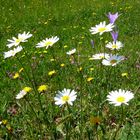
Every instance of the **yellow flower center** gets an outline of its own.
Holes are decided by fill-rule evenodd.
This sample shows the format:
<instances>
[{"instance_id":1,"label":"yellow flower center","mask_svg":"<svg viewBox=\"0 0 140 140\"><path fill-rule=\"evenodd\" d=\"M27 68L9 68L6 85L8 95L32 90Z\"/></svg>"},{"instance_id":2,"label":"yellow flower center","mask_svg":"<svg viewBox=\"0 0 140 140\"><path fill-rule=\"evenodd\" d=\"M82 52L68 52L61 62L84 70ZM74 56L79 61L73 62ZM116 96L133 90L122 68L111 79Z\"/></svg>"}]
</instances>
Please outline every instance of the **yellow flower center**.
<instances>
[{"instance_id":1,"label":"yellow flower center","mask_svg":"<svg viewBox=\"0 0 140 140\"><path fill-rule=\"evenodd\" d=\"M16 43L20 43L23 39L24 38L19 38L15 40Z\"/></svg>"},{"instance_id":2,"label":"yellow flower center","mask_svg":"<svg viewBox=\"0 0 140 140\"><path fill-rule=\"evenodd\" d=\"M100 59L103 59L105 57L103 56L99 56Z\"/></svg>"},{"instance_id":3,"label":"yellow flower center","mask_svg":"<svg viewBox=\"0 0 140 140\"><path fill-rule=\"evenodd\" d=\"M12 50L11 54L14 56L15 55L15 51Z\"/></svg>"},{"instance_id":4,"label":"yellow flower center","mask_svg":"<svg viewBox=\"0 0 140 140\"><path fill-rule=\"evenodd\" d=\"M125 99L123 96L121 96L117 98L117 101L122 103L123 101L124 103Z\"/></svg>"},{"instance_id":5,"label":"yellow flower center","mask_svg":"<svg viewBox=\"0 0 140 140\"><path fill-rule=\"evenodd\" d=\"M104 27L102 27L98 29L99 32L103 32L107 29Z\"/></svg>"},{"instance_id":6,"label":"yellow flower center","mask_svg":"<svg viewBox=\"0 0 140 140\"><path fill-rule=\"evenodd\" d=\"M66 95L62 97L62 99L65 103L66 102L71 98L67 95Z\"/></svg>"},{"instance_id":7,"label":"yellow flower center","mask_svg":"<svg viewBox=\"0 0 140 140\"><path fill-rule=\"evenodd\" d=\"M32 89L29 87L25 87L23 90L26 92L30 92Z\"/></svg>"},{"instance_id":8,"label":"yellow flower center","mask_svg":"<svg viewBox=\"0 0 140 140\"><path fill-rule=\"evenodd\" d=\"M110 63L112 64L114 64L118 61L116 60L111 60Z\"/></svg>"},{"instance_id":9,"label":"yellow flower center","mask_svg":"<svg viewBox=\"0 0 140 140\"><path fill-rule=\"evenodd\" d=\"M47 46L51 46L53 43L50 41L49 41L44 44Z\"/></svg>"},{"instance_id":10,"label":"yellow flower center","mask_svg":"<svg viewBox=\"0 0 140 140\"><path fill-rule=\"evenodd\" d=\"M114 44L113 46L112 44L112 48L117 49L118 47L118 46Z\"/></svg>"}]
</instances>

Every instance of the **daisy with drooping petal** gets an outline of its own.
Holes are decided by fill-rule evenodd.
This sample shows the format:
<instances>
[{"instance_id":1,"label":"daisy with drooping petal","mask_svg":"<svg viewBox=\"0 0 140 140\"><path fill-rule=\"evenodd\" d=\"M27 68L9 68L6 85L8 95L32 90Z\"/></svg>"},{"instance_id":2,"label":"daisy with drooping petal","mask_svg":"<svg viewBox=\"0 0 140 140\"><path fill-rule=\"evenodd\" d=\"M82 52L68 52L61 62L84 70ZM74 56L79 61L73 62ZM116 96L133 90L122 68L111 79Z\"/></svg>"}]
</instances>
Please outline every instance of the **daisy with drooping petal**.
<instances>
[{"instance_id":1,"label":"daisy with drooping petal","mask_svg":"<svg viewBox=\"0 0 140 140\"><path fill-rule=\"evenodd\" d=\"M56 35L55 37L47 38L44 40L43 40L37 44L36 48L39 48L46 47L46 49L49 49L47 48L53 46L53 44L57 42L59 39Z\"/></svg>"},{"instance_id":2,"label":"daisy with drooping petal","mask_svg":"<svg viewBox=\"0 0 140 140\"><path fill-rule=\"evenodd\" d=\"M100 54L96 54L92 55L92 58L93 60L96 59L98 60L106 58L104 59L106 59L110 57L109 54L105 53L98 53Z\"/></svg>"},{"instance_id":3,"label":"daisy with drooping petal","mask_svg":"<svg viewBox=\"0 0 140 140\"><path fill-rule=\"evenodd\" d=\"M71 50L66 53L66 54L71 55L73 55L76 51L75 47L74 49Z\"/></svg>"},{"instance_id":4,"label":"daisy with drooping petal","mask_svg":"<svg viewBox=\"0 0 140 140\"><path fill-rule=\"evenodd\" d=\"M24 96L28 93L23 90L22 89L19 93L19 94L16 95L16 99L20 99L24 97Z\"/></svg>"},{"instance_id":5,"label":"daisy with drooping petal","mask_svg":"<svg viewBox=\"0 0 140 140\"><path fill-rule=\"evenodd\" d=\"M24 87L23 90L20 91L18 95L17 93L16 99L20 99L24 97L26 94L32 90L30 87Z\"/></svg>"},{"instance_id":6,"label":"daisy with drooping petal","mask_svg":"<svg viewBox=\"0 0 140 140\"><path fill-rule=\"evenodd\" d=\"M111 103L109 104L114 104L116 106L121 106L119 105L124 104L128 105L128 101L132 99L133 97L134 99L134 94L132 92L123 90L121 89L120 88L117 92L117 90L109 92L109 95L107 95L107 100Z\"/></svg>"},{"instance_id":7,"label":"daisy with drooping petal","mask_svg":"<svg viewBox=\"0 0 140 140\"><path fill-rule=\"evenodd\" d=\"M75 94L78 93L73 90L67 89L62 90L64 91L58 91L58 93L54 99L55 100L55 104L61 106L64 104L69 103L67 104L73 105L73 101L76 99L77 95Z\"/></svg>"},{"instance_id":8,"label":"daisy with drooping petal","mask_svg":"<svg viewBox=\"0 0 140 140\"><path fill-rule=\"evenodd\" d=\"M22 42L27 42L27 39L31 37L33 35L31 34L28 32L29 33L23 32L23 34L18 34L18 38L13 37L12 39L14 40L12 40L8 39L9 43L9 44L6 45L10 48L13 46L17 46Z\"/></svg>"},{"instance_id":9,"label":"daisy with drooping petal","mask_svg":"<svg viewBox=\"0 0 140 140\"><path fill-rule=\"evenodd\" d=\"M104 22L100 22L100 24L95 26L96 27L91 27L90 32L92 33L90 34L95 34L99 33L101 36L104 32L108 32L112 31L112 30L114 27L115 26L111 23L107 25L106 24L105 20Z\"/></svg>"},{"instance_id":10,"label":"daisy with drooping petal","mask_svg":"<svg viewBox=\"0 0 140 140\"><path fill-rule=\"evenodd\" d=\"M115 41L117 42L109 42L105 47L110 49L113 50L118 50L122 48L123 46L123 44L119 41Z\"/></svg>"},{"instance_id":11,"label":"daisy with drooping petal","mask_svg":"<svg viewBox=\"0 0 140 140\"><path fill-rule=\"evenodd\" d=\"M22 46L17 46L19 47L15 48L14 49L7 52L4 52L4 58L8 58L9 57L17 55L15 54L21 51L23 49Z\"/></svg>"},{"instance_id":12,"label":"daisy with drooping petal","mask_svg":"<svg viewBox=\"0 0 140 140\"><path fill-rule=\"evenodd\" d=\"M102 64L108 66L115 66L116 65L123 60L124 60L124 56L112 55L110 57L102 60Z\"/></svg>"}]
</instances>

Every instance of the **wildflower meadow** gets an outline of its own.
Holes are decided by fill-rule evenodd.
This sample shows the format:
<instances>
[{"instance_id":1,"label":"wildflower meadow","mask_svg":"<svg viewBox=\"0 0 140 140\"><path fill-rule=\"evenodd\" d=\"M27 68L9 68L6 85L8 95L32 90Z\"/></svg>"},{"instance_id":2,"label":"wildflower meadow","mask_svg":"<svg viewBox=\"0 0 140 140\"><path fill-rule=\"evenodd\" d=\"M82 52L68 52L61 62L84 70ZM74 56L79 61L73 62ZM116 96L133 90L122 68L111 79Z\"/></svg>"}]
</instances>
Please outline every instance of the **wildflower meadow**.
<instances>
[{"instance_id":1,"label":"wildflower meadow","mask_svg":"<svg viewBox=\"0 0 140 140\"><path fill-rule=\"evenodd\" d=\"M0 85L0 140L140 140L140 40L139 42L140 34L139 20L140 14L140 0L129 0L125 1L121 0L65 0L23 0L19 1L1 0L0 11L1 16L0 21Z\"/></svg>"}]
</instances>

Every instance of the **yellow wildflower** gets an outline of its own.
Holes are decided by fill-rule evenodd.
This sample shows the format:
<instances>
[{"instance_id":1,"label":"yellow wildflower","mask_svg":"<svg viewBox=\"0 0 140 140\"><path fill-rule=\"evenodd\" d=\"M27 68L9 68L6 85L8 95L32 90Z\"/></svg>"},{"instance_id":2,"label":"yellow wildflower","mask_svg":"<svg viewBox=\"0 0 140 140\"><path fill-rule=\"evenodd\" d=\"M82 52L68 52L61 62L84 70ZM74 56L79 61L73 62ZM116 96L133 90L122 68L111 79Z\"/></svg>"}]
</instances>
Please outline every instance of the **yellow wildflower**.
<instances>
[{"instance_id":1,"label":"yellow wildflower","mask_svg":"<svg viewBox=\"0 0 140 140\"><path fill-rule=\"evenodd\" d=\"M6 120L2 120L2 124L5 125L9 122Z\"/></svg>"},{"instance_id":2,"label":"yellow wildflower","mask_svg":"<svg viewBox=\"0 0 140 140\"><path fill-rule=\"evenodd\" d=\"M90 71L93 71L94 69L95 68L90 68Z\"/></svg>"},{"instance_id":3,"label":"yellow wildflower","mask_svg":"<svg viewBox=\"0 0 140 140\"><path fill-rule=\"evenodd\" d=\"M108 40L106 40L105 43L108 43Z\"/></svg>"},{"instance_id":4,"label":"yellow wildflower","mask_svg":"<svg viewBox=\"0 0 140 140\"><path fill-rule=\"evenodd\" d=\"M19 71L19 73L23 71L24 69L25 68L21 68Z\"/></svg>"},{"instance_id":5,"label":"yellow wildflower","mask_svg":"<svg viewBox=\"0 0 140 140\"><path fill-rule=\"evenodd\" d=\"M95 117L91 116L90 118L90 122L92 125L96 124L96 125L100 124L101 120L100 117L96 116L98 117Z\"/></svg>"},{"instance_id":6,"label":"yellow wildflower","mask_svg":"<svg viewBox=\"0 0 140 140\"><path fill-rule=\"evenodd\" d=\"M81 72L83 68L81 67L76 70L79 72Z\"/></svg>"},{"instance_id":7,"label":"yellow wildflower","mask_svg":"<svg viewBox=\"0 0 140 140\"><path fill-rule=\"evenodd\" d=\"M51 71L47 74L50 76L51 76L57 72L54 70L52 71Z\"/></svg>"},{"instance_id":8,"label":"yellow wildflower","mask_svg":"<svg viewBox=\"0 0 140 140\"><path fill-rule=\"evenodd\" d=\"M88 83L89 82L93 80L93 77L88 77L90 78L87 78Z\"/></svg>"},{"instance_id":9,"label":"yellow wildflower","mask_svg":"<svg viewBox=\"0 0 140 140\"><path fill-rule=\"evenodd\" d=\"M55 59L51 58L53 59L50 59L51 62L55 61Z\"/></svg>"},{"instance_id":10,"label":"yellow wildflower","mask_svg":"<svg viewBox=\"0 0 140 140\"><path fill-rule=\"evenodd\" d=\"M14 74L13 79L17 79L19 77L19 73L15 73L15 76Z\"/></svg>"},{"instance_id":11,"label":"yellow wildflower","mask_svg":"<svg viewBox=\"0 0 140 140\"><path fill-rule=\"evenodd\" d=\"M47 21L43 23L45 24L45 25L49 23Z\"/></svg>"},{"instance_id":12,"label":"yellow wildflower","mask_svg":"<svg viewBox=\"0 0 140 140\"><path fill-rule=\"evenodd\" d=\"M69 46L65 45L64 48L67 48Z\"/></svg>"},{"instance_id":13,"label":"yellow wildflower","mask_svg":"<svg viewBox=\"0 0 140 140\"><path fill-rule=\"evenodd\" d=\"M59 66L64 67L66 65L63 63Z\"/></svg>"},{"instance_id":14,"label":"yellow wildflower","mask_svg":"<svg viewBox=\"0 0 140 140\"><path fill-rule=\"evenodd\" d=\"M84 42L78 42L78 44L82 44Z\"/></svg>"},{"instance_id":15,"label":"yellow wildflower","mask_svg":"<svg viewBox=\"0 0 140 140\"><path fill-rule=\"evenodd\" d=\"M38 91L41 92L45 91L49 88L48 87L47 85L41 85L40 87L39 85Z\"/></svg>"},{"instance_id":16,"label":"yellow wildflower","mask_svg":"<svg viewBox=\"0 0 140 140\"><path fill-rule=\"evenodd\" d=\"M9 132L12 132L13 130L10 125L7 125L6 127Z\"/></svg>"},{"instance_id":17,"label":"yellow wildflower","mask_svg":"<svg viewBox=\"0 0 140 140\"><path fill-rule=\"evenodd\" d=\"M122 73L121 76L123 77L127 77L128 79L128 73Z\"/></svg>"}]
</instances>

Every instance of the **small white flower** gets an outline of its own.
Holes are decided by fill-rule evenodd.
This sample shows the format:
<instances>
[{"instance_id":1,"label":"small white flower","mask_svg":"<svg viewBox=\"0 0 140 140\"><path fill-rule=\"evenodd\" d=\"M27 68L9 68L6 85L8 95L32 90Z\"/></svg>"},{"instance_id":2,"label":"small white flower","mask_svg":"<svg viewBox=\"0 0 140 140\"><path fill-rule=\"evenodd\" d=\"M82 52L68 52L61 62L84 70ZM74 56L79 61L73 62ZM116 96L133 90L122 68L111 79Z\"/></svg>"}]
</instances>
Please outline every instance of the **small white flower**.
<instances>
[{"instance_id":1,"label":"small white flower","mask_svg":"<svg viewBox=\"0 0 140 140\"><path fill-rule=\"evenodd\" d=\"M39 48L46 47L47 50L50 45L50 47L54 45L53 44L57 42L59 39L56 35L55 37L47 38L44 40L43 40L37 44L36 48Z\"/></svg>"},{"instance_id":2,"label":"small white flower","mask_svg":"<svg viewBox=\"0 0 140 140\"><path fill-rule=\"evenodd\" d=\"M14 49L7 52L4 52L4 58L8 58L9 57L17 55L15 54L21 51L23 49L22 46L17 46L19 47L15 48Z\"/></svg>"},{"instance_id":3,"label":"small white flower","mask_svg":"<svg viewBox=\"0 0 140 140\"><path fill-rule=\"evenodd\" d=\"M27 39L31 37L33 35L31 34L28 32L29 33L23 32L23 34L18 34L18 38L13 37L12 39L14 40L12 40L8 39L9 43L9 44L6 45L10 48L13 46L17 46L22 42L27 42Z\"/></svg>"},{"instance_id":4,"label":"small white flower","mask_svg":"<svg viewBox=\"0 0 140 140\"><path fill-rule=\"evenodd\" d=\"M123 44L119 41L115 41L117 42L109 42L106 46L106 48L108 48L112 50L116 50L114 49L118 50L122 48L123 46Z\"/></svg>"},{"instance_id":5,"label":"small white flower","mask_svg":"<svg viewBox=\"0 0 140 140\"><path fill-rule=\"evenodd\" d=\"M98 53L100 54L96 54L92 55L92 59L104 59L105 58L106 59L110 57L109 54L105 53Z\"/></svg>"},{"instance_id":6,"label":"small white flower","mask_svg":"<svg viewBox=\"0 0 140 140\"><path fill-rule=\"evenodd\" d=\"M105 20L104 22L100 22L100 24L95 26L96 27L91 27L90 32L92 33L90 34L95 34L99 33L101 36L104 32L108 32L112 31L113 27L114 29L114 25L111 23L110 22L107 26Z\"/></svg>"},{"instance_id":7,"label":"small white flower","mask_svg":"<svg viewBox=\"0 0 140 140\"><path fill-rule=\"evenodd\" d=\"M107 95L107 100L111 103L109 104L114 104L116 106L121 106L119 105L124 104L128 105L128 101L132 99L133 97L134 99L134 94L132 92L123 90L121 89L120 88L117 92L117 90L109 92L109 95Z\"/></svg>"},{"instance_id":8,"label":"small white flower","mask_svg":"<svg viewBox=\"0 0 140 140\"><path fill-rule=\"evenodd\" d=\"M58 93L54 99L55 100L55 104L61 106L66 103L71 104L69 105L73 105L72 101L73 102L76 98L77 97L76 93L78 93L73 90L72 91L69 89L64 89L64 90L60 92L59 90Z\"/></svg>"},{"instance_id":9,"label":"small white flower","mask_svg":"<svg viewBox=\"0 0 140 140\"><path fill-rule=\"evenodd\" d=\"M19 94L16 95L16 99L20 99L24 97L27 93L25 90L21 90L19 93Z\"/></svg>"},{"instance_id":10,"label":"small white flower","mask_svg":"<svg viewBox=\"0 0 140 140\"><path fill-rule=\"evenodd\" d=\"M107 66L111 66L109 65L113 66L117 65L117 64L123 60L124 60L124 56L112 55L110 57L102 60L102 64Z\"/></svg>"},{"instance_id":11,"label":"small white flower","mask_svg":"<svg viewBox=\"0 0 140 140\"><path fill-rule=\"evenodd\" d=\"M75 47L74 49L71 50L66 53L66 54L71 55L73 55L76 51Z\"/></svg>"}]
</instances>

